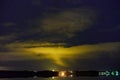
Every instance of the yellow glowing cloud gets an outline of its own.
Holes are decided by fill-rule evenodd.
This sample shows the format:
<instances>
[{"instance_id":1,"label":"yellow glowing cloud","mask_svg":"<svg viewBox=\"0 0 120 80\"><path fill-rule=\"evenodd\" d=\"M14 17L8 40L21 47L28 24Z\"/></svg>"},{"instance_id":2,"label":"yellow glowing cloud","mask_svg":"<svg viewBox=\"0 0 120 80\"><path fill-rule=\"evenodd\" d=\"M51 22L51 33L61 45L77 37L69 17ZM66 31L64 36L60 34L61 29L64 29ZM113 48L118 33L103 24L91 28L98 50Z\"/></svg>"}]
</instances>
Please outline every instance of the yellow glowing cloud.
<instances>
[{"instance_id":1,"label":"yellow glowing cloud","mask_svg":"<svg viewBox=\"0 0 120 80\"><path fill-rule=\"evenodd\" d=\"M67 66L67 65L64 60L74 61L72 60L77 59L86 59L93 58L97 57L104 52L108 55L112 55L112 57L115 57L115 52L119 52L120 42L115 42L111 43L103 43L99 44L83 45L73 46L69 47L65 47L60 45L61 43L55 45L55 43L40 43L42 44L38 43L39 44L35 43L16 43L7 45L6 48L12 49L10 50L12 51L5 54L0 54L2 56L2 60L19 60L30 59L35 60L48 59L54 62L59 65L63 66Z\"/></svg>"},{"instance_id":2,"label":"yellow glowing cloud","mask_svg":"<svg viewBox=\"0 0 120 80\"><path fill-rule=\"evenodd\" d=\"M114 51L119 50L118 47L119 46L118 43L105 43L103 44L88 45L84 45L69 47L70 48L60 47L42 47L30 48L26 49L26 52L31 52L36 55L36 58L42 58L40 55L39 57L39 54L43 55L43 57L44 58L51 59L55 61L56 63L60 65L65 66L64 60L63 62L62 59L71 59L69 60L76 58L90 58L97 55L97 52L104 52L102 51L106 52L110 52ZM92 54L93 51L95 53L96 51L96 55L94 54ZM89 53L91 54L88 54Z\"/></svg>"}]
</instances>

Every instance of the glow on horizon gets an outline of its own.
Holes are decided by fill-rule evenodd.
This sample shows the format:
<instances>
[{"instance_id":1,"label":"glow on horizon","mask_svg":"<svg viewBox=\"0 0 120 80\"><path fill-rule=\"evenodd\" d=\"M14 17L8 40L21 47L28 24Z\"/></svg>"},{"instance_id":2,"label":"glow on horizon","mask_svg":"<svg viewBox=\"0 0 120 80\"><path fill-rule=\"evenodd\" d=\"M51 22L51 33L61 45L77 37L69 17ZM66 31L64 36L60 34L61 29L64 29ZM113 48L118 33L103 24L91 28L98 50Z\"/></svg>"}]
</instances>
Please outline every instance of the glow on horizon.
<instances>
[{"instance_id":1,"label":"glow on horizon","mask_svg":"<svg viewBox=\"0 0 120 80\"><path fill-rule=\"evenodd\" d=\"M73 47L69 47L67 48L63 47L59 46L61 47L57 46L59 47L44 47L30 48L25 50L31 52L34 54L35 54L37 59L40 59L38 58L43 59L41 58L45 59L49 59L54 60L55 63L62 66L66 66L65 62L61 59L67 59L71 60L77 57L81 57L79 56L84 54L85 56L85 53L93 50L94 49L87 47L89 48L85 47L77 46Z\"/></svg>"},{"instance_id":2,"label":"glow on horizon","mask_svg":"<svg viewBox=\"0 0 120 80\"><path fill-rule=\"evenodd\" d=\"M49 43L43 44L38 43L37 45L37 43L33 44L32 43L30 44L21 43L17 44L18 43L12 44L10 46L10 44L6 47L10 49L11 49L11 53L10 51L8 55L4 54L5 56L5 57L1 59L6 60L29 60L27 59L36 60L50 60L50 62L52 62L60 66L68 66L67 63L67 61L73 61L74 63L75 59L88 59L97 57L100 54L104 52L111 53L107 55L112 55L111 51L112 52L114 52L119 50L119 48L118 48L120 43L118 42L114 43L105 43L93 44L79 45L68 47L64 47L67 45L63 44L58 44L54 43L54 44Z\"/></svg>"}]
</instances>

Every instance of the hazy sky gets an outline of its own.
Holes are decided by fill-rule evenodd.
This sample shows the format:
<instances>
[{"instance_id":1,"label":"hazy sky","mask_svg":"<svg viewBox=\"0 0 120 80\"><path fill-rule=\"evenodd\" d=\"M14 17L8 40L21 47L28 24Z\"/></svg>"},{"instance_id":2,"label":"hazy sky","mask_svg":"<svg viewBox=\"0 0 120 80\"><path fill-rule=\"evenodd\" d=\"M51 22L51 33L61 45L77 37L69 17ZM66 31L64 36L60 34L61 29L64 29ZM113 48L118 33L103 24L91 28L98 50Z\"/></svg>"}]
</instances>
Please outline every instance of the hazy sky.
<instances>
[{"instance_id":1,"label":"hazy sky","mask_svg":"<svg viewBox=\"0 0 120 80\"><path fill-rule=\"evenodd\" d=\"M45 69L66 70L106 70L119 69L120 64L119 59L120 61L120 9L119 0L0 0L0 69L4 70L8 69L9 70L41 70Z\"/></svg>"}]
</instances>

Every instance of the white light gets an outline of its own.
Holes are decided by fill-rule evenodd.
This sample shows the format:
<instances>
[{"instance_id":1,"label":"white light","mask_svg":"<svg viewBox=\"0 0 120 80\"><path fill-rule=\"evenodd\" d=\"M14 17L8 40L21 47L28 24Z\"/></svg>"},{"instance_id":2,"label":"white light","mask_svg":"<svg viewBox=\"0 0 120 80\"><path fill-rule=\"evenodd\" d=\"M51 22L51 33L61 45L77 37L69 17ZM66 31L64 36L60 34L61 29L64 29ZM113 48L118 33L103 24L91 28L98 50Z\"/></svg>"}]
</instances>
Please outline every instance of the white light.
<instances>
[{"instance_id":1,"label":"white light","mask_svg":"<svg viewBox=\"0 0 120 80\"><path fill-rule=\"evenodd\" d=\"M70 73L73 73L73 71L70 71Z\"/></svg>"},{"instance_id":2,"label":"white light","mask_svg":"<svg viewBox=\"0 0 120 80\"><path fill-rule=\"evenodd\" d=\"M73 75L70 75L70 77L73 77Z\"/></svg>"},{"instance_id":3,"label":"white light","mask_svg":"<svg viewBox=\"0 0 120 80\"><path fill-rule=\"evenodd\" d=\"M67 75L66 76L66 71L60 71L59 74L60 77L66 77Z\"/></svg>"},{"instance_id":4,"label":"white light","mask_svg":"<svg viewBox=\"0 0 120 80\"><path fill-rule=\"evenodd\" d=\"M52 71L54 72L56 70L53 69Z\"/></svg>"},{"instance_id":5,"label":"white light","mask_svg":"<svg viewBox=\"0 0 120 80\"><path fill-rule=\"evenodd\" d=\"M55 79L55 77L52 77L52 79Z\"/></svg>"}]
</instances>

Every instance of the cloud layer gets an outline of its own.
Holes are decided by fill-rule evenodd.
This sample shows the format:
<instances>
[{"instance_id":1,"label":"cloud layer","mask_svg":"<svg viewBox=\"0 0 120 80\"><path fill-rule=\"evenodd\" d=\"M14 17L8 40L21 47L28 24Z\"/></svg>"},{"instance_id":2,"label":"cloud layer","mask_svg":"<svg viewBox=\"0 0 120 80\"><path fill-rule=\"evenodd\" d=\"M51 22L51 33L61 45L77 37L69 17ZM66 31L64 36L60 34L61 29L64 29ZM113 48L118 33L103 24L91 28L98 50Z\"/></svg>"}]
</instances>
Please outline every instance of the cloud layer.
<instances>
[{"instance_id":1,"label":"cloud layer","mask_svg":"<svg viewBox=\"0 0 120 80\"><path fill-rule=\"evenodd\" d=\"M68 64L63 61L64 59L69 61L73 60L72 61L76 59L93 59L98 57L102 55L102 56L106 56L106 55L113 58L113 59L117 57L118 55L119 57L119 51L120 53L119 47L120 49L120 43L118 42L112 42L110 43L103 43L87 45L81 45L68 47L64 47L65 45L65 44L45 43L14 43L6 45L6 49L10 51L6 52L0 52L1 57L0 60L4 61L17 60L15 61L32 60L49 60L53 61L56 65L64 66L68 66L66 65Z\"/></svg>"},{"instance_id":2,"label":"cloud layer","mask_svg":"<svg viewBox=\"0 0 120 80\"><path fill-rule=\"evenodd\" d=\"M41 31L45 34L48 34L57 35L64 36L68 38L75 36L76 33L82 31L86 30L84 29L88 29L90 28L92 24L94 24L95 19L95 15L94 15L93 11L91 11L87 9L69 9L71 10L67 9L69 10L64 10L58 13L50 15L48 13L48 16L44 18L41 22L40 26L41 26L43 31ZM55 37L59 38L57 36Z\"/></svg>"}]
</instances>

